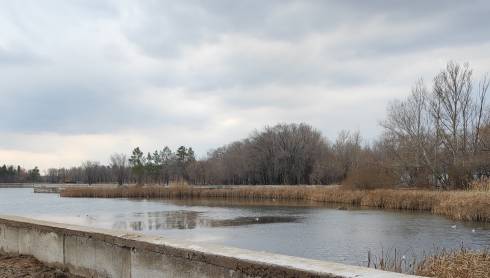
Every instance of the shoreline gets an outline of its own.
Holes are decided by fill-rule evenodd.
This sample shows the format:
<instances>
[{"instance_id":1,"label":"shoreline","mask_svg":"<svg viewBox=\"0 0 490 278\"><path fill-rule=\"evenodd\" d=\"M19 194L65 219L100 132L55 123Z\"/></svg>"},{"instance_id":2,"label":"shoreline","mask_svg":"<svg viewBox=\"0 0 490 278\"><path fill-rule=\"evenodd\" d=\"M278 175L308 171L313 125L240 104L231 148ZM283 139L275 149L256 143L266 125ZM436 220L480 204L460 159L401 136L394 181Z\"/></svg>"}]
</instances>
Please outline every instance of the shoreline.
<instances>
[{"instance_id":1,"label":"shoreline","mask_svg":"<svg viewBox=\"0 0 490 278\"><path fill-rule=\"evenodd\" d=\"M278 187L256 186L221 188L203 188L187 186L174 187L148 186L139 187L135 186L128 187L108 188L93 187L89 188L66 188L60 192L60 197L110 198L162 199L188 200L192 199L215 200L262 200L294 202L303 201L316 203L346 205L346 206L409 211L426 211L438 215L444 216L454 220L482 222L490 222L490 192L468 191L437 191L412 189L408 190L387 189L365 190L355 190L338 187L320 187L284 186Z\"/></svg>"}]
</instances>

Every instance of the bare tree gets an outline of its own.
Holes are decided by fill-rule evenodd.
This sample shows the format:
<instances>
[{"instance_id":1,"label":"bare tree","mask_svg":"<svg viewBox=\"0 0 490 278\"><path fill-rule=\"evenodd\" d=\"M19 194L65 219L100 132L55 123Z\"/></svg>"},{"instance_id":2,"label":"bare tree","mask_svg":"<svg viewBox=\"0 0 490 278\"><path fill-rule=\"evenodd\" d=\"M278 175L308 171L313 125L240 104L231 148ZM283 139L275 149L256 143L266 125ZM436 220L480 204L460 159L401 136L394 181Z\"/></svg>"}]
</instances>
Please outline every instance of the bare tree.
<instances>
[{"instance_id":1,"label":"bare tree","mask_svg":"<svg viewBox=\"0 0 490 278\"><path fill-rule=\"evenodd\" d=\"M460 187L466 186L474 175L479 175L478 165L484 158L480 155L482 143L481 139L486 115L486 94L490 83L486 77L480 82L477 91L473 89L472 72L468 64L461 65L450 61L445 68L434 77L432 94L428 93L421 81L417 82L413 89L411 94L406 100L393 102L389 107L387 119L381 123L386 132L386 140L390 140L398 170L402 173L402 179L406 179L409 184L431 183L437 185Z\"/></svg>"},{"instance_id":2,"label":"bare tree","mask_svg":"<svg viewBox=\"0 0 490 278\"><path fill-rule=\"evenodd\" d=\"M490 80L488 76L489 75L485 75L479 83L478 90L479 88L476 110L476 121L475 126L474 147L474 154L480 149L480 138L482 126L487 116L487 121L489 114L485 115L486 101L486 95L490 84Z\"/></svg>"},{"instance_id":3,"label":"bare tree","mask_svg":"<svg viewBox=\"0 0 490 278\"><path fill-rule=\"evenodd\" d=\"M344 180L352 169L356 168L359 162L360 153L362 148L361 143L362 140L359 131L351 132L346 130L342 130L338 135L335 143L333 146L333 150L335 158L335 162L340 170L340 180Z\"/></svg>"},{"instance_id":4,"label":"bare tree","mask_svg":"<svg viewBox=\"0 0 490 278\"><path fill-rule=\"evenodd\" d=\"M82 163L82 168L84 172L86 180L86 182L90 185L96 183L97 179L97 171L100 166L100 164L99 162L91 161L86 161Z\"/></svg>"},{"instance_id":5,"label":"bare tree","mask_svg":"<svg viewBox=\"0 0 490 278\"><path fill-rule=\"evenodd\" d=\"M453 164L457 163L458 153L465 153L468 141L469 111L471 108L471 99L472 83L471 79L472 75L472 71L467 63L462 66L453 62L449 62L445 70L441 71L434 79L434 101L440 103L441 110L438 116L441 124L439 130L446 148L450 150Z\"/></svg>"},{"instance_id":6,"label":"bare tree","mask_svg":"<svg viewBox=\"0 0 490 278\"><path fill-rule=\"evenodd\" d=\"M128 174L128 160L125 154L120 154L116 153L110 156L110 165L113 173L116 178L118 185L122 185L126 182Z\"/></svg>"},{"instance_id":7,"label":"bare tree","mask_svg":"<svg viewBox=\"0 0 490 278\"><path fill-rule=\"evenodd\" d=\"M478 96L475 96L472 80L472 71L467 63L462 65L453 62L449 62L446 68L437 75L434 80L433 102L437 104L438 110L433 114L438 123L438 127L437 132L444 146L442 163L444 171L447 178L447 183L457 187L464 187L474 177L473 169L474 160L473 156L478 152L477 148L480 135L481 124L485 103L488 81L485 79L480 83Z\"/></svg>"},{"instance_id":8,"label":"bare tree","mask_svg":"<svg viewBox=\"0 0 490 278\"><path fill-rule=\"evenodd\" d=\"M385 128L386 134L385 140L393 140L397 144L390 144L393 151L396 166L403 169L404 173L402 177L408 183L412 185L423 185L429 182L428 171L430 171L432 176L432 180L436 179L437 174L436 159L437 159L435 145L437 144L433 139L431 117L429 111L429 94L422 80L419 80L412 89L411 93L405 100L392 102L388 107L388 112L387 119L380 124Z\"/></svg>"}]
</instances>

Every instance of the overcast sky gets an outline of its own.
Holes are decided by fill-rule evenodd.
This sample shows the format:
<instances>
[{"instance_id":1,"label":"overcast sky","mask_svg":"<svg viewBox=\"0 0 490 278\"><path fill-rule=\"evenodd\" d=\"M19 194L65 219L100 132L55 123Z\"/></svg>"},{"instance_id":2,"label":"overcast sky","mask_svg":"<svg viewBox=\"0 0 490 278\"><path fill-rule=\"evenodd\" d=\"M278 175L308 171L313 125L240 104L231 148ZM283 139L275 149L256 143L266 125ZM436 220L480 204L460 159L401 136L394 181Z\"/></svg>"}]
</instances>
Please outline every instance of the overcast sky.
<instances>
[{"instance_id":1,"label":"overcast sky","mask_svg":"<svg viewBox=\"0 0 490 278\"><path fill-rule=\"evenodd\" d=\"M89 159L107 163L110 154L116 152L129 153L136 145L147 151L166 146L191 145L201 157L210 149L248 136L254 129L278 123L307 122L320 130L332 140L341 129L359 130L368 140L382 133L378 123L384 116L388 101L406 96L414 82L421 77L429 81L450 60L470 62L477 76L490 71L490 1L313 1L116 1L104 0L82 1L45 1L0 0L0 163L46 168L77 165L83 160Z\"/></svg>"}]
</instances>

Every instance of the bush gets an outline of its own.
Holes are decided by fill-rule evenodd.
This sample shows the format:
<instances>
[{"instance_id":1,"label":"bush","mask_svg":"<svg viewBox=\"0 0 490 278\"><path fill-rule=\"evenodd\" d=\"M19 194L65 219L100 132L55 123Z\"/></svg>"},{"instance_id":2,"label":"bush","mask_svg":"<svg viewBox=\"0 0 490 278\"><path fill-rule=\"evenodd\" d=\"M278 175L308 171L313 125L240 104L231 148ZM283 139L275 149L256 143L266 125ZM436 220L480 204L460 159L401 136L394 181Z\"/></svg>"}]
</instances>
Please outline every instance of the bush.
<instances>
[{"instance_id":1,"label":"bush","mask_svg":"<svg viewBox=\"0 0 490 278\"><path fill-rule=\"evenodd\" d=\"M348 186L353 188L360 189L364 189L387 188L392 187L396 184L398 180L392 170L386 168L382 166L377 163L370 163L359 166L355 169L351 170L348 174L346 179L344 183Z\"/></svg>"}]
</instances>

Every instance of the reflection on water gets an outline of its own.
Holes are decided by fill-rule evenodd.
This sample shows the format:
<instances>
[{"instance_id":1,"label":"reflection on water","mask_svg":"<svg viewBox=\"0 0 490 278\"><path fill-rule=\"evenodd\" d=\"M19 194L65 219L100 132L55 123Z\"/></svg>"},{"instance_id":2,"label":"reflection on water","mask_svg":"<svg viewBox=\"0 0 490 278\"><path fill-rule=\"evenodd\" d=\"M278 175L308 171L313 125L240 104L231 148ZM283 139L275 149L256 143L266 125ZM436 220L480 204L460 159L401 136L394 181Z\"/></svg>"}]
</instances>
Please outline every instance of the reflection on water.
<instances>
[{"instance_id":1,"label":"reflection on water","mask_svg":"<svg viewBox=\"0 0 490 278\"><path fill-rule=\"evenodd\" d=\"M179 211L168 211L148 212L144 213L140 212L133 213L129 215L118 215L112 227L114 229L118 229L138 231L143 231L148 230L152 231L156 230L177 229L192 229L196 228L200 213L202 212L178 210Z\"/></svg>"},{"instance_id":2,"label":"reflection on water","mask_svg":"<svg viewBox=\"0 0 490 278\"><path fill-rule=\"evenodd\" d=\"M248 206L251 207L255 206L266 207L285 207L283 206L292 207L318 207L319 203L312 201L281 200L267 200L252 199L248 200L222 199L187 199L179 200L166 200L166 202L182 206L194 206L219 207L244 207ZM327 207L336 208L340 208L341 206L334 204L326 204ZM347 205L343 207L349 208Z\"/></svg>"},{"instance_id":3,"label":"reflection on water","mask_svg":"<svg viewBox=\"0 0 490 278\"><path fill-rule=\"evenodd\" d=\"M129 216L119 213L112 227L114 229L140 231L147 231L174 229L194 229L197 227L217 227L238 226L258 224L283 223L290 223L299 221L302 218L291 216L268 216L246 217L237 217L229 219L214 219L206 216L203 212L195 211L178 210L176 211L160 211L158 212L134 213Z\"/></svg>"},{"instance_id":4,"label":"reflection on water","mask_svg":"<svg viewBox=\"0 0 490 278\"><path fill-rule=\"evenodd\" d=\"M67 223L101 228L126 230L193 241L226 245L255 250L272 252L295 256L360 265L366 265L368 250L375 254L381 254L381 250L397 250L397 254L420 257L426 252L430 252L434 247L451 249L459 248L462 242L465 247L477 249L490 248L490 224L486 223L453 221L443 217L426 213L347 208L337 205L327 207L312 203L296 203L276 201L265 202L251 201L236 202L212 200L173 201L163 200L96 199L80 198L61 198L55 194L34 194L31 189L0 189L0 214L10 214L57 222Z\"/></svg>"},{"instance_id":5,"label":"reflection on water","mask_svg":"<svg viewBox=\"0 0 490 278\"><path fill-rule=\"evenodd\" d=\"M285 216L263 216L259 217L239 217L232 219L218 220L214 220L206 221L209 227L218 227L233 226L237 226L257 224L285 223L291 223L300 221L301 217Z\"/></svg>"}]
</instances>

